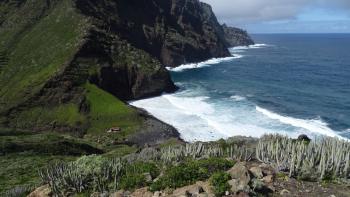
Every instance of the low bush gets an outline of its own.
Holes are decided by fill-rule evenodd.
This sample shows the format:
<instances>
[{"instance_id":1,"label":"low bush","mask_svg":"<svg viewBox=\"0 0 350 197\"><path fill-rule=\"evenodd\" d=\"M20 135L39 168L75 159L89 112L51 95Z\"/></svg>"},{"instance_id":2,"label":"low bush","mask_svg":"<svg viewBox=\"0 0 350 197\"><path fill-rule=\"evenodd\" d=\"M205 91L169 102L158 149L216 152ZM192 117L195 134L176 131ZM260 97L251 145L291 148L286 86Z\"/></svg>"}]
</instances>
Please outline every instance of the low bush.
<instances>
[{"instance_id":1,"label":"low bush","mask_svg":"<svg viewBox=\"0 0 350 197\"><path fill-rule=\"evenodd\" d=\"M184 186L195 183L195 182L200 180L204 180L210 177L214 173L224 170L228 169L234 165L234 162L221 158L209 158L211 159L193 160L188 160L182 163L177 166L171 167L167 169L164 176L150 186L151 191L156 191L161 190L167 188L176 188Z\"/></svg>"},{"instance_id":2,"label":"low bush","mask_svg":"<svg viewBox=\"0 0 350 197\"><path fill-rule=\"evenodd\" d=\"M119 187L120 189L129 190L133 190L133 189L142 187L148 185L146 178L145 173L149 173L152 178L152 179L158 176L159 176L160 172L157 166L153 163L150 163L138 162L133 164L126 167L122 177L121 178Z\"/></svg>"},{"instance_id":3,"label":"low bush","mask_svg":"<svg viewBox=\"0 0 350 197\"><path fill-rule=\"evenodd\" d=\"M230 191L230 186L228 183L231 177L230 176L228 173L221 171L223 172L217 172L213 174L210 178L210 183L213 187L215 195L218 196L222 196L224 195L226 191Z\"/></svg>"}]
</instances>

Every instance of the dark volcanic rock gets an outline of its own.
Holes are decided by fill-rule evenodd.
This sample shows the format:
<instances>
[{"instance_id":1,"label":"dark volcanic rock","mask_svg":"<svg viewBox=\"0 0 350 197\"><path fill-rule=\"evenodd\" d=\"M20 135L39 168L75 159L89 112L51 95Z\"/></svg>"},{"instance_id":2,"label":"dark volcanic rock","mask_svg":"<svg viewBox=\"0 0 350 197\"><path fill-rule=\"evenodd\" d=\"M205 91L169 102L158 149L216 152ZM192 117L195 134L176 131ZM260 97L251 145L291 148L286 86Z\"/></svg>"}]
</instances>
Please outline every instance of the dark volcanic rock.
<instances>
[{"instance_id":1,"label":"dark volcanic rock","mask_svg":"<svg viewBox=\"0 0 350 197\"><path fill-rule=\"evenodd\" d=\"M108 29L108 31L116 34L130 43L135 47L143 50L159 60L163 65L170 66L177 66L184 63L202 61L214 57L231 56L227 49L227 44L224 38L223 30L212 11L210 6L197 0L128 0L106 1L77 0L77 7L83 13L89 16L93 16L101 28Z\"/></svg>"},{"instance_id":2,"label":"dark volcanic rock","mask_svg":"<svg viewBox=\"0 0 350 197\"><path fill-rule=\"evenodd\" d=\"M233 27L229 27L225 24L222 25L224 31L225 37L226 40L230 48L231 47L240 46L244 46L253 45L254 43L254 42L247 32L241 29Z\"/></svg>"}]
</instances>

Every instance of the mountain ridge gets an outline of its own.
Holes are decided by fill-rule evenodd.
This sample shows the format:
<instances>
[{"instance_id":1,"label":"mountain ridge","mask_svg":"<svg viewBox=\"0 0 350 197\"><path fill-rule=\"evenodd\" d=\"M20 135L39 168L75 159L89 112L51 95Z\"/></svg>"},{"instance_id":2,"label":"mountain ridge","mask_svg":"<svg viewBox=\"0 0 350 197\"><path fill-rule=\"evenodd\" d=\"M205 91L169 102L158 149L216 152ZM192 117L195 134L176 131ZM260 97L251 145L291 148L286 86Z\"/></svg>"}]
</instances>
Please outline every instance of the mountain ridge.
<instances>
[{"instance_id":1,"label":"mountain ridge","mask_svg":"<svg viewBox=\"0 0 350 197\"><path fill-rule=\"evenodd\" d=\"M42 131L55 131L75 133L80 136L92 132L100 133L115 125L123 127L127 133L133 133L143 127L145 121L141 118L138 111L127 106L124 101L160 95L165 92L172 92L177 89L164 65L175 66L185 63L202 61L214 57L230 56L223 29L217 20L209 5L196 0L169 0L165 1L155 0L150 1L122 0L115 1L107 0L94 1L70 0L27 0L25 1L3 1L0 6L3 11L0 17L1 28L0 32L1 66L0 83L4 84L0 89L0 124L4 127ZM104 100L109 100L116 111L111 113L109 107L100 103ZM101 96L97 99L88 97L96 94ZM111 95L115 97L112 102Z\"/></svg>"}]
</instances>

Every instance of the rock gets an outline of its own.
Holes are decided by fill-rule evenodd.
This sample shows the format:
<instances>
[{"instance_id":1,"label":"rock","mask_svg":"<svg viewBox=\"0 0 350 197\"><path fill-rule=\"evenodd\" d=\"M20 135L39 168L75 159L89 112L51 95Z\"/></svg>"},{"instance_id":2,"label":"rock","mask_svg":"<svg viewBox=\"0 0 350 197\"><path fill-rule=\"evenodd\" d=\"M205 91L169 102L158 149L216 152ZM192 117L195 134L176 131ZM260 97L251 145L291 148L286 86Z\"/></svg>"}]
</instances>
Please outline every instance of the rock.
<instances>
[{"instance_id":1,"label":"rock","mask_svg":"<svg viewBox=\"0 0 350 197\"><path fill-rule=\"evenodd\" d=\"M231 192L235 193L239 191L245 191L249 192L250 190L250 188L248 184L242 184L242 182L241 182L237 179L233 179L229 181L228 182L228 183L231 187Z\"/></svg>"},{"instance_id":2,"label":"rock","mask_svg":"<svg viewBox=\"0 0 350 197\"><path fill-rule=\"evenodd\" d=\"M290 191L286 189L283 189L280 193L280 195L283 195L281 196L286 195L290 194Z\"/></svg>"},{"instance_id":3,"label":"rock","mask_svg":"<svg viewBox=\"0 0 350 197\"><path fill-rule=\"evenodd\" d=\"M222 25L224 31L225 37L226 40L230 48L231 47L240 46L244 46L253 45L254 43L254 42L247 32L241 29L233 27L229 27L225 24Z\"/></svg>"},{"instance_id":4,"label":"rock","mask_svg":"<svg viewBox=\"0 0 350 197\"><path fill-rule=\"evenodd\" d=\"M50 189L49 185L44 185L36 189L31 193L26 197L50 197L52 194L51 187Z\"/></svg>"},{"instance_id":5,"label":"rock","mask_svg":"<svg viewBox=\"0 0 350 197\"><path fill-rule=\"evenodd\" d=\"M263 173L261 168L259 167L253 167L248 170L255 176L253 177L255 177L259 179L263 178Z\"/></svg>"},{"instance_id":6,"label":"rock","mask_svg":"<svg viewBox=\"0 0 350 197\"><path fill-rule=\"evenodd\" d=\"M247 168L244 163L240 162L242 163L238 163L227 172L231 175L232 179L234 179L238 180L238 184L241 186L245 186L248 185L251 179L249 172Z\"/></svg>"},{"instance_id":7,"label":"rock","mask_svg":"<svg viewBox=\"0 0 350 197\"><path fill-rule=\"evenodd\" d=\"M246 166L245 167L245 163L238 163L227 172L232 176L230 177L234 178L227 183L231 186L231 191L235 193L239 191L249 191L250 189L248 185L251 179L250 174Z\"/></svg>"},{"instance_id":8,"label":"rock","mask_svg":"<svg viewBox=\"0 0 350 197\"><path fill-rule=\"evenodd\" d=\"M213 194L213 190L212 187L209 182L198 181L196 184L197 185L201 187L202 187L205 192L205 193L212 194Z\"/></svg>"},{"instance_id":9,"label":"rock","mask_svg":"<svg viewBox=\"0 0 350 197\"><path fill-rule=\"evenodd\" d=\"M145 173L143 174L145 178L146 183L147 182L152 182L153 178L152 180L152 177L150 173Z\"/></svg>"},{"instance_id":10,"label":"rock","mask_svg":"<svg viewBox=\"0 0 350 197\"><path fill-rule=\"evenodd\" d=\"M297 139L300 141L304 141L309 142L312 140L307 136L308 135L302 134L300 135L299 135Z\"/></svg>"},{"instance_id":11,"label":"rock","mask_svg":"<svg viewBox=\"0 0 350 197\"><path fill-rule=\"evenodd\" d=\"M145 188L141 188L134 191L130 196L133 197L153 197L153 193L149 191L149 188L147 187L143 187Z\"/></svg>"},{"instance_id":12,"label":"rock","mask_svg":"<svg viewBox=\"0 0 350 197\"><path fill-rule=\"evenodd\" d=\"M163 194L159 191L155 191L157 192L154 192L153 197L159 197Z\"/></svg>"},{"instance_id":13,"label":"rock","mask_svg":"<svg viewBox=\"0 0 350 197\"><path fill-rule=\"evenodd\" d=\"M271 175L275 176L276 172L276 170L271 166L267 164L263 164L265 163L262 164L258 166L262 169L262 172L264 176Z\"/></svg>"},{"instance_id":14,"label":"rock","mask_svg":"<svg viewBox=\"0 0 350 197\"><path fill-rule=\"evenodd\" d=\"M276 188L272 185L267 185L267 187L271 192L275 192L276 190Z\"/></svg>"},{"instance_id":15,"label":"rock","mask_svg":"<svg viewBox=\"0 0 350 197\"><path fill-rule=\"evenodd\" d=\"M205 192L203 188L200 186L196 184L188 186L187 186L180 188L176 189L171 196L191 196L200 194Z\"/></svg>"},{"instance_id":16,"label":"rock","mask_svg":"<svg viewBox=\"0 0 350 197\"><path fill-rule=\"evenodd\" d=\"M116 192L109 195L111 196L108 197L124 197L125 195L125 191L124 190L120 190Z\"/></svg>"},{"instance_id":17,"label":"rock","mask_svg":"<svg viewBox=\"0 0 350 197\"><path fill-rule=\"evenodd\" d=\"M266 183L272 183L274 180L274 176L272 175L268 175L264 177L263 176L263 181Z\"/></svg>"},{"instance_id":18,"label":"rock","mask_svg":"<svg viewBox=\"0 0 350 197\"><path fill-rule=\"evenodd\" d=\"M231 193L228 191L226 191L225 194L227 196Z\"/></svg>"},{"instance_id":19,"label":"rock","mask_svg":"<svg viewBox=\"0 0 350 197\"><path fill-rule=\"evenodd\" d=\"M232 196L234 197L250 197L248 193L244 192L239 192L236 194Z\"/></svg>"}]
</instances>

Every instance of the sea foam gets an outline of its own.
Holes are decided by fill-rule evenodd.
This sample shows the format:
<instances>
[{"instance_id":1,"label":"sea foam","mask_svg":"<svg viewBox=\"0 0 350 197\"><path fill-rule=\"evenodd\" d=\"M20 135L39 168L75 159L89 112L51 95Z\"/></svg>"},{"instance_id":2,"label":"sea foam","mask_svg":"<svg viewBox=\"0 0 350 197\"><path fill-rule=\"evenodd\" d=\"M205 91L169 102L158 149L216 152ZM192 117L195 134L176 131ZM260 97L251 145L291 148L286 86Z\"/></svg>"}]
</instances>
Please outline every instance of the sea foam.
<instances>
[{"instance_id":1,"label":"sea foam","mask_svg":"<svg viewBox=\"0 0 350 197\"><path fill-rule=\"evenodd\" d=\"M213 141L223 138L225 139L234 136L245 136L260 137L265 134L270 133L278 133L292 137L296 137L301 134L306 134L311 137L322 135L342 138L324 122L320 120L307 120L284 116L278 114L254 105L246 99L239 102L226 103L222 101L218 103L213 103L209 97L195 97L184 95L180 92L175 94L162 96L148 99L131 102L130 104L136 107L142 108L146 110L151 114L163 121L175 127L181 135L182 139L189 142L200 141Z\"/></svg>"},{"instance_id":2,"label":"sea foam","mask_svg":"<svg viewBox=\"0 0 350 197\"><path fill-rule=\"evenodd\" d=\"M179 72L190 69L194 69L198 68L207 67L213 65L218 64L222 62L230 61L234 59L238 59L243 57L242 55L236 54L231 54L234 56L219 58L213 58L203 62L196 63L184 64L174 68L168 67L166 68L170 71L177 72Z\"/></svg>"},{"instance_id":3,"label":"sea foam","mask_svg":"<svg viewBox=\"0 0 350 197\"><path fill-rule=\"evenodd\" d=\"M257 49L267 47L271 45L263 44L253 44L255 45L244 46L234 47L229 49L230 52L232 56L228 57L218 58L213 58L202 62L186 64L181 65L173 68L171 67L165 67L170 71L177 72L181 72L186 70L207 67L224 62L231 61L235 59L239 59L244 57L245 56L239 53L244 52L244 50L251 49Z\"/></svg>"},{"instance_id":4,"label":"sea foam","mask_svg":"<svg viewBox=\"0 0 350 197\"><path fill-rule=\"evenodd\" d=\"M291 125L298 128L302 128L308 131L312 134L319 134L332 137L340 137L335 131L330 128L329 128L328 124L319 119L311 119L309 120L305 119L301 119L285 116L280 115L263 108L256 106L256 110L261 113L270 118L274 120L278 120L282 123Z\"/></svg>"}]
</instances>

